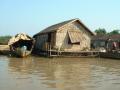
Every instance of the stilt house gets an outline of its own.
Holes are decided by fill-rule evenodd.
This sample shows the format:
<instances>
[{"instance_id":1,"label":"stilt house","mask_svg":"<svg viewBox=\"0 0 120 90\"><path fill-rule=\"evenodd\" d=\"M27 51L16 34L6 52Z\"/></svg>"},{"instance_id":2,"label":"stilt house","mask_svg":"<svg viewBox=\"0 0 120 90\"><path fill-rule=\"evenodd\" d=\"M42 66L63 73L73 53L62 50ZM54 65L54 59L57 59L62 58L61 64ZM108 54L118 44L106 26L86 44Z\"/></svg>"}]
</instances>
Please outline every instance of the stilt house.
<instances>
[{"instance_id":1,"label":"stilt house","mask_svg":"<svg viewBox=\"0 0 120 90\"><path fill-rule=\"evenodd\" d=\"M83 50L86 51L84 50L88 50L90 49L91 41L92 36L94 36L94 33L90 31L90 29L83 24L79 19L73 19L71 20L65 21L51 26L34 35L33 37L34 37L36 41L35 46L35 50L39 50L44 51L48 50L48 47L53 50L67 51L71 51L74 52L75 50L75 52Z\"/></svg>"}]
</instances>

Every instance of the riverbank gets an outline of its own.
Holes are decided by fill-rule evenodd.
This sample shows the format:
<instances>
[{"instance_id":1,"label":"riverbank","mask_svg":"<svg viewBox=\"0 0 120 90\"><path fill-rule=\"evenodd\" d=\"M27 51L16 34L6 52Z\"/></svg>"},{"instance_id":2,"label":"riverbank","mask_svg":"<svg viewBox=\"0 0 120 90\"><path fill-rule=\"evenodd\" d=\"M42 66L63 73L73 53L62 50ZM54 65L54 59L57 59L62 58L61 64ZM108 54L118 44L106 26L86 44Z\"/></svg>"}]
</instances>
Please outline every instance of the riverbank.
<instances>
[{"instance_id":1,"label":"riverbank","mask_svg":"<svg viewBox=\"0 0 120 90\"><path fill-rule=\"evenodd\" d=\"M0 54L4 55L8 55L10 51L9 45L0 45Z\"/></svg>"}]
</instances>

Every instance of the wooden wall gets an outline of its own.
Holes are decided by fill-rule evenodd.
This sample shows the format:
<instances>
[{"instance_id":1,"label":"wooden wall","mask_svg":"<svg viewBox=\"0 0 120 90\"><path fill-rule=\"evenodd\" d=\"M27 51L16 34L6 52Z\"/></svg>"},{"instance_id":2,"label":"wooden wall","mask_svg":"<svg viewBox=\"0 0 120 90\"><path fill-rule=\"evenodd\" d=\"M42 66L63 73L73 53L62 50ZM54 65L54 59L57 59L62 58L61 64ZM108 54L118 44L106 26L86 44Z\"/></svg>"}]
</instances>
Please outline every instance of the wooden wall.
<instances>
[{"instance_id":1,"label":"wooden wall","mask_svg":"<svg viewBox=\"0 0 120 90\"><path fill-rule=\"evenodd\" d=\"M78 51L83 50L88 48L89 50L90 48L91 41L91 37L90 33L85 30L78 22L74 22L74 23L66 25L62 27L57 31L56 36L56 47L62 50L69 51ZM68 44L68 39L69 37L67 32L69 31L78 31L82 34L81 35L82 40L81 40L79 45L73 44Z\"/></svg>"},{"instance_id":2,"label":"wooden wall","mask_svg":"<svg viewBox=\"0 0 120 90\"><path fill-rule=\"evenodd\" d=\"M35 37L36 40L35 45L35 49L39 50L43 50L44 49L43 45L44 47L45 42L47 42L48 35L46 34L42 34L44 35L39 35Z\"/></svg>"},{"instance_id":3,"label":"wooden wall","mask_svg":"<svg viewBox=\"0 0 120 90\"><path fill-rule=\"evenodd\" d=\"M56 39L56 32L52 32L51 35L51 48L53 49L57 48L55 47Z\"/></svg>"},{"instance_id":4,"label":"wooden wall","mask_svg":"<svg viewBox=\"0 0 120 90\"><path fill-rule=\"evenodd\" d=\"M52 49L55 49L67 51L78 51L88 49L90 49L91 41L91 37L92 37L90 33L86 30L85 29L84 27L80 25L80 23L76 21L77 22L70 23L65 25L61 27L55 32L51 34L51 41ZM46 50L46 45L48 37L48 33L42 35L38 35L36 38L36 40L35 49L44 50ZM80 44L68 44L69 37L68 33L69 31L78 32L81 34L81 38L82 38L80 42Z\"/></svg>"},{"instance_id":5,"label":"wooden wall","mask_svg":"<svg viewBox=\"0 0 120 90\"><path fill-rule=\"evenodd\" d=\"M46 34L42 34L35 37L36 41L35 44L35 49L46 51L48 47L49 42L48 44L48 33L44 33ZM56 33L54 32L55 33L51 33L51 41L50 39L51 43L50 41L51 45L51 48L54 48L56 39Z\"/></svg>"}]
</instances>

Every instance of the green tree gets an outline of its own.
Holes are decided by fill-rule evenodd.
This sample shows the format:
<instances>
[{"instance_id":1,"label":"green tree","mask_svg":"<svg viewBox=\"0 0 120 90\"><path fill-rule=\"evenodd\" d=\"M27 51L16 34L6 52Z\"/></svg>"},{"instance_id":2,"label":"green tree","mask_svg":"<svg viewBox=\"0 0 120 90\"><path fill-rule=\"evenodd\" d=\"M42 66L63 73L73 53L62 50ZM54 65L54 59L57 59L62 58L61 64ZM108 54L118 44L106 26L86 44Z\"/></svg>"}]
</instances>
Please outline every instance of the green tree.
<instances>
[{"instance_id":1,"label":"green tree","mask_svg":"<svg viewBox=\"0 0 120 90\"><path fill-rule=\"evenodd\" d=\"M103 35L107 34L106 30L103 28L98 28L100 29L96 29L95 32L97 35Z\"/></svg>"},{"instance_id":2,"label":"green tree","mask_svg":"<svg viewBox=\"0 0 120 90\"><path fill-rule=\"evenodd\" d=\"M7 44L8 44L8 42L11 37L12 36L0 36L0 44L3 44L1 45L5 44L4 45Z\"/></svg>"},{"instance_id":3,"label":"green tree","mask_svg":"<svg viewBox=\"0 0 120 90\"><path fill-rule=\"evenodd\" d=\"M120 34L120 30L114 30L109 33L108 34L112 35L116 34Z\"/></svg>"}]
</instances>

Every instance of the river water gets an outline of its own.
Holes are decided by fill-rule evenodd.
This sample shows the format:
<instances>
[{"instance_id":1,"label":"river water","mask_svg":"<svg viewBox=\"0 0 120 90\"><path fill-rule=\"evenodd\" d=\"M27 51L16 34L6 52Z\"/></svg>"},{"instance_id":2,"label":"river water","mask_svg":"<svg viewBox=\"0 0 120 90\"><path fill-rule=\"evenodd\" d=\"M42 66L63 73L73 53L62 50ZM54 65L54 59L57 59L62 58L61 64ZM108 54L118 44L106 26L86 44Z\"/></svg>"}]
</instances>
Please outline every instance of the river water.
<instances>
[{"instance_id":1,"label":"river water","mask_svg":"<svg viewBox=\"0 0 120 90\"><path fill-rule=\"evenodd\" d=\"M91 58L50 58L33 57L35 56L24 58L25 59L9 57L5 56L0 56L0 90L120 90L120 61L118 60L109 59Z\"/></svg>"}]
</instances>

